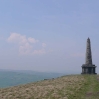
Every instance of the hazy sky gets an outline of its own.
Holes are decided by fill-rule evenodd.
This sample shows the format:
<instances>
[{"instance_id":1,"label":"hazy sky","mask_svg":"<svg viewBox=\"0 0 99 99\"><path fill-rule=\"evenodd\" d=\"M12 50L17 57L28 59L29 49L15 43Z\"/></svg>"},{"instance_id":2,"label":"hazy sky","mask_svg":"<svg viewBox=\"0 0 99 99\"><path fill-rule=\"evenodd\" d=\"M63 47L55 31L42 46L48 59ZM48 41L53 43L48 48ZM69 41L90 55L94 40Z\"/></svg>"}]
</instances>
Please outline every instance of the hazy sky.
<instances>
[{"instance_id":1,"label":"hazy sky","mask_svg":"<svg viewBox=\"0 0 99 99\"><path fill-rule=\"evenodd\" d=\"M92 50L93 62L97 67L97 73L99 73L99 0L0 0L0 69L28 70L41 71L62 72L72 72L81 73L81 65L85 63L85 61L86 41L88 37L91 39Z\"/></svg>"}]
</instances>

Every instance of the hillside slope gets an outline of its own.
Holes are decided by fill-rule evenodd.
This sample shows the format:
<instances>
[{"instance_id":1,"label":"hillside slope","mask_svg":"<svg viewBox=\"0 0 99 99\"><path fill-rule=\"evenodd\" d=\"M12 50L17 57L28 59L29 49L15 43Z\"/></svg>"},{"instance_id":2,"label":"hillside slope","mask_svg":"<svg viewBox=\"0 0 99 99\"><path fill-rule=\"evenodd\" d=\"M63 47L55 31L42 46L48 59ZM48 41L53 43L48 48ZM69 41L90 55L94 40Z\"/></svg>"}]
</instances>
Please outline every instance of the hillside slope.
<instances>
[{"instance_id":1,"label":"hillside slope","mask_svg":"<svg viewBox=\"0 0 99 99\"><path fill-rule=\"evenodd\" d=\"M99 99L99 84L98 79L99 81L99 76L95 75L71 75L69 76L64 76L54 79L44 80L33 83L29 83L24 85L17 86L6 88L0 89L0 99Z\"/></svg>"}]
</instances>

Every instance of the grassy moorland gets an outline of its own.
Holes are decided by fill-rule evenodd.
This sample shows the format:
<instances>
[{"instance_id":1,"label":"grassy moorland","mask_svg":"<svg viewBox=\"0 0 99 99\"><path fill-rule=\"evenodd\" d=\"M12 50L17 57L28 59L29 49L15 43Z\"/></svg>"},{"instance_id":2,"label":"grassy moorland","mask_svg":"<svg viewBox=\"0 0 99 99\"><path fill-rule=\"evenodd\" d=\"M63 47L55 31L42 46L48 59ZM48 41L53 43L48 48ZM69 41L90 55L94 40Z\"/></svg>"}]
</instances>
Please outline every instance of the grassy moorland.
<instances>
[{"instance_id":1,"label":"grassy moorland","mask_svg":"<svg viewBox=\"0 0 99 99\"><path fill-rule=\"evenodd\" d=\"M23 85L16 86L7 88L1 88L0 91L0 99L99 99L99 76L97 75L70 75L68 76L64 76L54 79L39 81L34 83L30 83Z\"/></svg>"}]
</instances>

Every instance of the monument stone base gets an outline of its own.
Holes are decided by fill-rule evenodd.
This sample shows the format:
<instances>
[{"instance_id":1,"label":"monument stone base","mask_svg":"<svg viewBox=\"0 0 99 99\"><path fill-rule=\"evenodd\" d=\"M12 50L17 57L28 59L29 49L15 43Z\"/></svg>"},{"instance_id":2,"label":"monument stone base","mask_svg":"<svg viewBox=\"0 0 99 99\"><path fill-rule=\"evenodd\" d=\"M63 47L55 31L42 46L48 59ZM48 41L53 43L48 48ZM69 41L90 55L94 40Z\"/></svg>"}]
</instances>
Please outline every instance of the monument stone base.
<instances>
[{"instance_id":1,"label":"monument stone base","mask_svg":"<svg viewBox=\"0 0 99 99\"><path fill-rule=\"evenodd\" d=\"M90 64L83 64L82 67L82 73L80 74L97 74L95 71L96 66L93 64L94 65Z\"/></svg>"}]
</instances>

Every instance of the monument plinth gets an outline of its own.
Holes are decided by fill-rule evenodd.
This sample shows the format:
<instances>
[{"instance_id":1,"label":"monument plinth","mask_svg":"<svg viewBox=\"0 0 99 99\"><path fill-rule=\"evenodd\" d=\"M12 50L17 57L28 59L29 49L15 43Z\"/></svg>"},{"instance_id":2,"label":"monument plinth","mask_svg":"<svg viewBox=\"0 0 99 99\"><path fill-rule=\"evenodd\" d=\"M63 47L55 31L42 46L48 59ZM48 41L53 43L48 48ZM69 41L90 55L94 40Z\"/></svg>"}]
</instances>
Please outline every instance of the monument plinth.
<instances>
[{"instance_id":1,"label":"monument plinth","mask_svg":"<svg viewBox=\"0 0 99 99\"><path fill-rule=\"evenodd\" d=\"M91 47L91 43L89 37L87 40L86 53L86 57L85 64L84 64L80 67L82 67L82 73L80 74L98 74L94 72L97 72L95 71L96 67L92 62L92 58Z\"/></svg>"}]
</instances>

